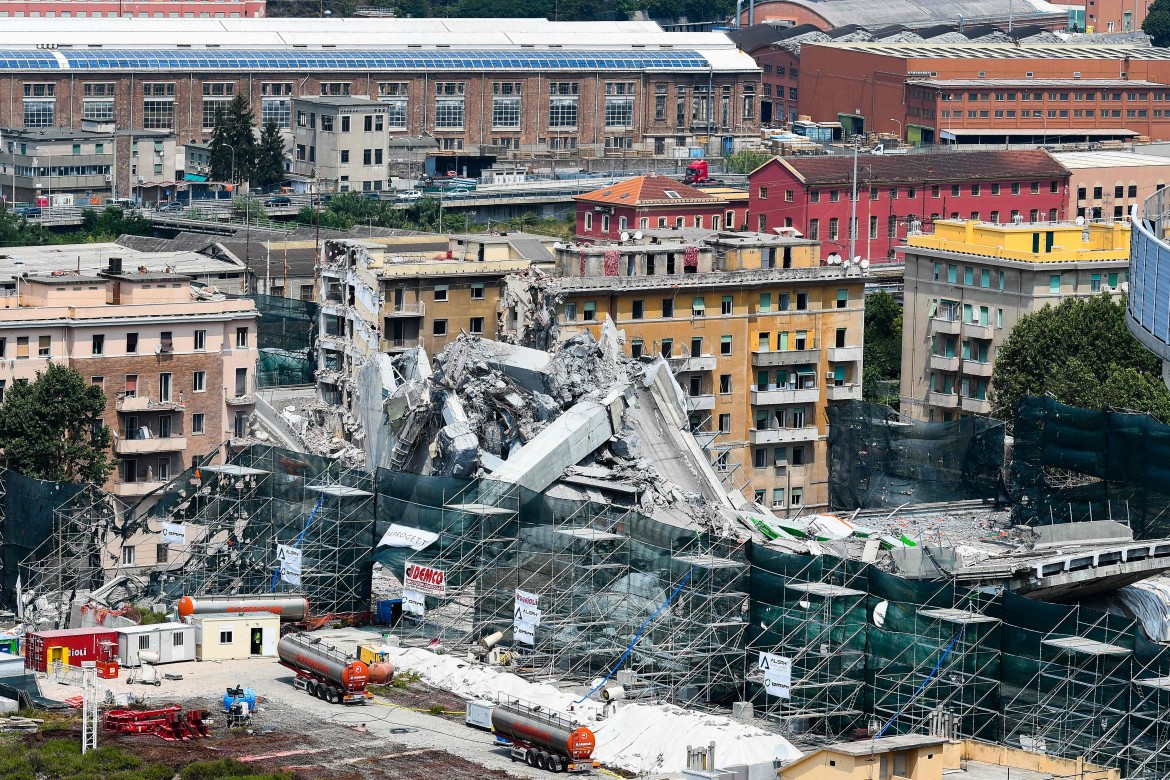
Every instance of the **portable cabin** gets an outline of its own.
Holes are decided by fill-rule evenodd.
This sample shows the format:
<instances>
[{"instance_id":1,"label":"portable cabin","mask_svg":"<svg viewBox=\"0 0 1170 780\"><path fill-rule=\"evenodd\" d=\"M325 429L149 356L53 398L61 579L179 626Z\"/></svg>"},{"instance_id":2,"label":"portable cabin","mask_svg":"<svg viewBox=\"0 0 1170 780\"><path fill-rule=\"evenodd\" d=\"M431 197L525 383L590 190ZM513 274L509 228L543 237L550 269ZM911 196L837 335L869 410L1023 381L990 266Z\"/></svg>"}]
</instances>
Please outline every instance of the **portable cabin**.
<instances>
[{"instance_id":1,"label":"portable cabin","mask_svg":"<svg viewBox=\"0 0 1170 780\"><path fill-rule=\"evenodd\" d=\"M104 640L107 646L117 647L117 630L103 627L90 627L28 633L26 640L25 667L36 672L46 672L58 661L64 665L78 666L84 661L95 661L102 660L102 644Z\"/></svg>"},{"instance_id":2,"label":"portable cabin","mask_svg":"<svg viewBox=\"0 0 1170 780\"><path fill-rule=\"evenodd\" d=\"M201 661L216 660L238 660L256 657L275 657L277 644L280 634L280 615L258 612L246 614L222 614L192 615L189 619L195 630L196 658Z\"/></svg>"},{"instance_id":3,"label":"portable cabin","mask_svg":"<svg viewBox=\"0 0 1170 780\"><path fill-rule=\"evenodd\" d=\"M118 659L121 665L127 667L140 666L142 662L138 655L142 652L153 653L160 663L171 663L196 660L195 626L172 622L158 624L133 626L118 628Z\"/></svg>"}]
</instances>

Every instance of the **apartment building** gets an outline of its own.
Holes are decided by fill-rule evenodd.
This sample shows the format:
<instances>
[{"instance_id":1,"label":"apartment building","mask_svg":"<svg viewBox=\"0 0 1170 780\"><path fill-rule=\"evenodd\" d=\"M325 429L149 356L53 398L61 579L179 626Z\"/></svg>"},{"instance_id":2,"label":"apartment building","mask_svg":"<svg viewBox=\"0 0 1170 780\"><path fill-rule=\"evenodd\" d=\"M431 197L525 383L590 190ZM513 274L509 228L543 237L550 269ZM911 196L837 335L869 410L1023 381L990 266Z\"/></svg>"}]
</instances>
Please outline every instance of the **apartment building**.
<instances>
[{"instance_id":1,"label":"apartment building","mask_svg":"<svg viewBox=\"0 0 1170 780\"><path fill-rule=\"evenodd\" d=\"M539 265L551 265L553 238L518 234L501 235L410 236L367 240L324 241L319 284L320 322L318 388L321 399L347 406L352 403L353 383L359 369L373 353L397 354L421 346L432 356L464 332L495 339L499 330L499 304L503 277ZM432 249L419 244L426 239L437 245Z\"/></svg>"},{"instance_id":2,"label":"apartment building","mask_svg":"<svg viewBox=\"0 0 1170 780\"><path fill-rule=\"evenodd\" d=\"M1138 206L1156 191L1170 183L1170 157L1130 152L1101 150L1089 152L1053 152L1053 157L1070 171L1069 202L1065 212L1070 217L1077 216L1092 219L1119 220L1128 218L1133 207Z\"/></svg>"},{"instance_id":3,"label":"apartment building","mask_svg":"<svg viewBox=\"0 0 1170 780\"><path fill-rule=\"evenodd\" d=\"M387 104L364 98L338 96L297 98L291 102L294 121L291 173L302 178L322 180L322 188L345 192L351 191L377 192L389 186L389 162L388 155L389 129Z\"/></svg>"},{"instance_id":4,"label":"apartment building","mask_svg":"<svg viewBox=\"0 0 1170 780\"><path fill-rule=\"evenodd\" d=\"M905 259L905 279L901 393L901 412L925 421L947 421L970 415L986 415L991 411L988 396L997 351L1021 317L1069 297L1082 298L1107 293L1121 295L1128 278L1131 227L1126 223L993 224L950 220L937 222L933 235L911 235L902 251Z\"/></svg>"},{"instance_id":5,"label":"apartment building","mask_svg":"<svg viewBox=\"0 0 1170 780\"><path fill-rule=\"evenodd\" d=\"M662 228L691 228L716 230L734 230L744 226L747 214L747 199L737 198L732 202L723 192L709 193L665 176L649 175L636 177L574 197L576 205L576 235L581 238L618 239L623 233Z\"/></svg>"},{"instance_id":6,"label":"apartment building","mask_svg":"<svg viewBox=\"0 0 1170 780\"><path fill-rule=\"evenodd\" d=\"M726 484L778 512L791 514L827 506L827 404L861 398L863 317L863 278L838 266L822 266L818 242L756 233L650 230L639 241L563 245L557 249L557 266L562 302L559 320L563 339L587 329L597 336L607 316L625 335L625 352L632 357L661 353L668 360L685 395L691 425Z\"/></svg>"},{"instance_id":7,"label":"apartment building","mask_svg":"<svg viewBox=\"0 0 1170 780\"><path fill-rule=\"evenodd\" d=\"M108 197L123 197L146 203L172 199L177 186L177 161L181 155L174 134L163 131L115 131L112 123L92 123L92 129L43 128L38 130L0 129L0 192L7 201L46 205L50 205L103 206Z\"/></svg>"},{"instance_id":8,"label":"apartment building","mask_svg":"<svg viewBox=\"0 0 1170 780\"><path fill-rule=\"evenodd\" d=\"M911 233L929 229L934 220L968 218L995 222L1057 220L1067 217L1069 171L1044 150L958 152L887 156L867 155L858 158L855 253L874 262L893 260L895 248ZM854 162L851 156L774 158L749 174L751 228L763 232L782 227L797 228L804 237L821 242L823 255L834 253L846 258L850 248Z\"/></svg>"},{"instance_id":9,"label":"apartment building","mask_svg":"<svg viewBox=\"0 0 1170 780\"><path fill-rule=\"evenodd\" d=\"M66 364L103 389L108 400L103 419L112 432L116 468L104 489L129 500L142 496L162 486L194 462L216 453L226 441L243 438L254 400L254 377L257 359L255 305L249 300L206 294L193 294L190 277L170 272L124 271L120 260L112 257L105 271L92 275L64 271L41 275L26 273L17 279L15 294L4 299L5 308L0 308L0 391L16 382L30 381L52 361Z\"/></svg>"}]
</instances>

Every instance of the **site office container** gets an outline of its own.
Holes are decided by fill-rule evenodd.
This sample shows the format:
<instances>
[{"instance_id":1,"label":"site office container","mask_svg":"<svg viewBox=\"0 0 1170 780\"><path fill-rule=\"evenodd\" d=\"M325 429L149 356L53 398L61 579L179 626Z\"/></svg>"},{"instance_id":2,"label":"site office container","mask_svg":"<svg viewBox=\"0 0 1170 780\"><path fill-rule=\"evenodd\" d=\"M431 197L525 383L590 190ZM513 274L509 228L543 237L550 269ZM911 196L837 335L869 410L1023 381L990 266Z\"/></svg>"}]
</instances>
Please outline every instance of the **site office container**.
<instances>
[{"instance_id":1,"label":"site office container","mask_svg":"<svg viewBox=\"0 0 1170 780\"><path fill-rule=\"evenodd\" d=\"M280 615L259 612L248 614L223 614L193 615L188 619L195 629L196 657L199 661L218 660L240 660L258 656L275 657L277 643L280 637Z\"/></svg>"},{"instance_id":2,"label":"site office container","mask_svg":"<svg viewBox=\"0 0 1170 780\"><path fill-rule=\"evenodd\" d=\"M195 660L195 626L169 622L155 625L122 627L118 629L118 660L123 666L132 667L141 665L140 652L157 653L158 663L169 663Z\"/></svg>"},{"instance_id":3,"label":"site office container","mask_svg":"<svg viewBox=\"0 0 1170 780\"><path fill-rule=\"evenodd\" d=\"M27 635L26 644L25 666L32 671L47 672L52 665L58 662L71 666L77 666L86 661L98 661L101 657L101 646L104 641L112 652L116 652L118 645L118 634L116 630L102 627L92 627L31 633Z\"/></svg>"}]
</instances>

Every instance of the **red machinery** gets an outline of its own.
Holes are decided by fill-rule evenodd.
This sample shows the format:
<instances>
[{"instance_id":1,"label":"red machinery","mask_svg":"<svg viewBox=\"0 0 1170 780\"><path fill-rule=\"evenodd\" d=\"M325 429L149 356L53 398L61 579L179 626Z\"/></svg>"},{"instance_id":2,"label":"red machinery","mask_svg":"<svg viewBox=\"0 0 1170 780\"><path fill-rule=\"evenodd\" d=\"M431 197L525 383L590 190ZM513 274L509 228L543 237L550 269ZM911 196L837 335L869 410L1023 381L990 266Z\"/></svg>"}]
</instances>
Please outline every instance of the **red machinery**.
<instances>
[{"instance_id":1,"label":"red machinery","mask_svg":"<svg viewBox=\"0 0 1170 780\"><path fill-rule=\"evenodd\" d=\"M365 690L369 679L369 667L363 662L304 633L292 633L281 637L277 646L277 653L280 663L296 673L295 686L331 703L363 703L373 695Z\"/></svg>"},{"instance_id":2,"label":"red machinery","mask_svg":"<svg viewBox=\"0 0 1170 780\"><path fill-rule=\"evenodd\" d=\"M600 766L599 762L590 759L596 744L595 737L591 730L580 725L563 716L529 705L517 699L498 705L492 710L491 723L494 733L509 744L512 760L522 760L530 766L555 772L584 772Z\"/></svg>"},{"instance_id":3,"label":"red machinery","mask_svg":"<svg viewBox=\"0 0 1170 780\"><path fill-rule=\"evenodd\" d=\"M181 715L182 707L176 703L159 709L137 711L117 709L107 712L105 718L105 729L112 731L129 734L154 734L167 741L187 741L191 739L210 737L209 731L204 721L204 712L200 710L189 710L185 716Z\"/></svg>"},{"instance_id":4,"label":"red machinery","mask_svg":"<svg viewBox=\"0 0 1170 780\"><path fill-rule=\"evenodd\" d=\"M102 679L118 679L120 666L116 658L117 642L109 639L104 639L98 641L98 658L95 663L98 677Z\"/></svg>"}]
</instances>

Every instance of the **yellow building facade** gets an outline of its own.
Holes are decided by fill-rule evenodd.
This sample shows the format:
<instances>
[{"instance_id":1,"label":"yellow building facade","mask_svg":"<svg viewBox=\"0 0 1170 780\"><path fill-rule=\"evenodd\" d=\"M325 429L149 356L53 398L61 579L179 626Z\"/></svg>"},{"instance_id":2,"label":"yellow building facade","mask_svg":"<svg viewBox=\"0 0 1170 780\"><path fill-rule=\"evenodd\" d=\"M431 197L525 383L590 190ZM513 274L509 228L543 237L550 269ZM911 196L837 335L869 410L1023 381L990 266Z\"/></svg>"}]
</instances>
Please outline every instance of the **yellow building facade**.
<instances>
[{"instance_id":1,"label":"yellow building facade","mask_svg":"<svg viewBox=\"0 0 1170 780\"><path fill-rule=\"evenodd\" d=\"M563 339L587 329L598 335L607 315L625 335L625 352L632 357L660 354L670 363L688 406L690 424L727 486L784 515L823 509L828 502L827 405L862 397L863 277L838 267L821 265L818 243L761 234L709 234L701 238L663 230L620 245L567 245L558 250L557 268L563 300L559 319Z\"/></svg>"}]
</instances>

